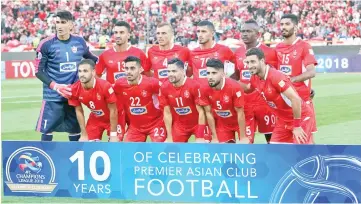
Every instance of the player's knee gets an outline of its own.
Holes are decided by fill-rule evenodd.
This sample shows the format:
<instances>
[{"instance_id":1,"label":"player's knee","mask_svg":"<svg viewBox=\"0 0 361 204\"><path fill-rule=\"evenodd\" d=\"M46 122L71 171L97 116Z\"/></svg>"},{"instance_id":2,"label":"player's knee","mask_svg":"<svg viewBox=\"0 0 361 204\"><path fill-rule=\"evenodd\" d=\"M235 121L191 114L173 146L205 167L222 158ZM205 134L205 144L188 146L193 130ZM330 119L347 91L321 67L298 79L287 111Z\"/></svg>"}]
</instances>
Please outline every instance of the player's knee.
<instances>
[{"instance_id":1,"label":"player's knee","mask_svg":"<svg viewBox=\"0 0 361 204\"><path fill-rule=\"evenodd\" d=\"M53 139L53 134L51 133L47 133L49 134L42 134L41 137L41 141L52 141Z\"/></svg>"}]
</instances>

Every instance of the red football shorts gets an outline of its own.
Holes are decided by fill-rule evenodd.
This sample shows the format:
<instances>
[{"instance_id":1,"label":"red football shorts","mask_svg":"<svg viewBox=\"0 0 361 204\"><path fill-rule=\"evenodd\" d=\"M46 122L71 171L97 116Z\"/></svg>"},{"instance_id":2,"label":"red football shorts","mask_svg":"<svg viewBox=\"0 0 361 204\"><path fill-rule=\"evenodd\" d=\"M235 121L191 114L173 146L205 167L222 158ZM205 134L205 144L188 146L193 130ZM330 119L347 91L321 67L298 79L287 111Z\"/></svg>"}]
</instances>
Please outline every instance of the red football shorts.
<instances>
[{"instance_id":1,"label":"red football shorts","mask_svg":"<svg viewBox=\"0 0 361 204\"><path fill-rule=\"evenodd\" d=\"M297 140L293 138L293 122L286 122L280 119L278 119L272 135L270 143L282 143L297 144ZM313 144L312 136L312 132L314 125L313 117L307 116L301 118L301 126L304 131L308 137L306 144Z\"/></svg>"},{"instance_id":2,"label":"red football shorts","mask_svg":"<svg viewBox=\"0 0 361 204\"><path fill-rule=\"evenodd\" d=\"M172 130L173 142L177 142L184 143L188 142L188 141L192 134L196 135L198 127L198 125L197 125L192 128L185 128L180 125L176 123L174 123L172 127Z\"/></svg>"},{"instance_id":3,"label":"red football shorts","mask_svg":"<svg viewBox=\"0 0 361 204\"><path fill-rule=\"evenodd\" d=\"M104 131L106 130L107 132L108 137L110 133L110 123L107 123L103 121L97 119L97 118L90 116L87 122L86 129L86 131L88 135L88 139L89 141L93 141L102 140L102 136Z\"/></svg>"},{"instance_id":4,"label":"red football shorts","mask_svg":"<svg viewBox=\"0 0 361 204\"><path fill-rule=\"evenodd\" d=\"M239 136L239 128L238 126L233 128L226 127L221 124L220 124L216 126L216 130L219 143L235 143L236 141L235 137L235 133L237 132Z\"/></svg>"},{"instance_id":5,"label":"red football shorts","mask_svg":"<svg viewBox=\"0 0 361 204\"><path fill-rule=\"evenodd\" d=\"M245 108L246 130L246 136L250 139L250 143L254 143L255 132L257 128L258 132L263 134L267 134L272 133L275 126L276 121L276 117L266 105L254 105L250 106L246 106Z\"/></svg>"},{"instance_id":6,"label":"red football shorts","mask_svg":"<svg viewBox=\"0 0 361 204\"><path fill-rule=\"evenodd\" d=\"M167 133L165 127L164 122L162 118L159 118L155 125L151 127L142 129L138 129L134 127L130 124L128 128L127 132L125 136L125 141L128 142L146 142L148 134L153 142L163 142L165 141L167 137Z\"/></svg>"}]
</instances>

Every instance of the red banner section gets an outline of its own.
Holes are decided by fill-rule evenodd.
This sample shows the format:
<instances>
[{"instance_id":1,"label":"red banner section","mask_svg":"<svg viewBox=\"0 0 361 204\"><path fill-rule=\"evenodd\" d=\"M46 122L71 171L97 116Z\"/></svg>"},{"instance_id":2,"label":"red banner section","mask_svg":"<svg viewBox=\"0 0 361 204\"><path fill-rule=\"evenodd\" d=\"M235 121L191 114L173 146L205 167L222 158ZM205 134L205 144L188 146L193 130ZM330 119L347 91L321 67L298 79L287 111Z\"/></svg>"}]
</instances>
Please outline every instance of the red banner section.
<instances>
[{"instance_id":1,"label":"red banner section","mask_svg":"<svg viewBox=\"0 0 361 204\"><path fill-rule=\"evenodd\" d=\"M5 63L5 67L6 79L23 78L31 78L35 77L35 69L34 60L25 60L21 61L6 61Z\"/></svg>"}]
</instances>

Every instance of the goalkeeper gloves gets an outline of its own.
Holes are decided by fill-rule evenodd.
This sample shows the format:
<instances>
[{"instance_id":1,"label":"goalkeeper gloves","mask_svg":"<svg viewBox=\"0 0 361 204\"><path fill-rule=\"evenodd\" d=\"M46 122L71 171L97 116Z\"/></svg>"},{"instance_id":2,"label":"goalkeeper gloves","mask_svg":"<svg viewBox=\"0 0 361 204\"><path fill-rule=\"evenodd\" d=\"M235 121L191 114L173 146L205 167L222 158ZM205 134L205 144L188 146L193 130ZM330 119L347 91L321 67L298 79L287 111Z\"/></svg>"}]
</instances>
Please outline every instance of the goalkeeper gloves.
<instances>
[{"instance_id":1,"label":"goalkeeper gloves","mask_svg":"<svg viewBox=\"0 0 361 204\"><path fill-rule=\"evenodd\" d=\"M71 89L70 85L58 84L55 82L51 82L50 87L52 89L56 91L63 97L69 99L71 97L72 93L71 94Z\"/></svg>"}]
</instances>

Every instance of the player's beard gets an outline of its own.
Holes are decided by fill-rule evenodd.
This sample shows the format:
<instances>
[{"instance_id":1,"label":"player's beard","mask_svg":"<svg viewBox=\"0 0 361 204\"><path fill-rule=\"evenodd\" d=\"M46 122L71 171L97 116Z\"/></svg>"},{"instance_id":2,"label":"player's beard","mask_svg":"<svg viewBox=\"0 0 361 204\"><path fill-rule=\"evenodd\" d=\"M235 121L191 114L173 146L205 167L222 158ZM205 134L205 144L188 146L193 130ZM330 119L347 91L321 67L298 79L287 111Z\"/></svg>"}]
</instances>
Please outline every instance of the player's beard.
<instances>
[{"instance_id":1,"label":"player's beard","mask_svg":"<svg viewBox=\"0 0 361 204\"><path fill-rule=\"evenodd\" d=\"M169 76L171 77L168 77L170 82L173 84L175 84L179 82L180 81L179 77L177 80L177 77L173 76Z\"/></svg>"},{"instance_id":2,"label":"player's beard","mask_svg":"<svg viewBox=\"0 0 361 204\"><path fill-rule=\"evenodd\" d=\"M222 80L220 80L216 82L214 81L208 81L209 86L213 88L219 85L221 81Z\"/></svg>"},{"instance_id":3,"label":"player's beard","mask_svg":"<svg viewBox=\"0 0 361 204\"><path fill-rule=\"evenodd\" d=\"M293 28L287 31L287 29L285 33L283 33L283 32L282 30L282 35L284 38L288 38L292 36L293 34L294 36L295 31L295 27L293 27Z\"/></svg>"},{"instance_id":4,"label":"player's beard","mask_svg":"<svg viewBox=\"0 0 361 204\"><path fill-rule=\"evenodd\" d=\"M85 77L80 77L79 79L81 83L86 84L90 82L92 78L90 76L89 78Z\"/></svg>"}]
</instances>

